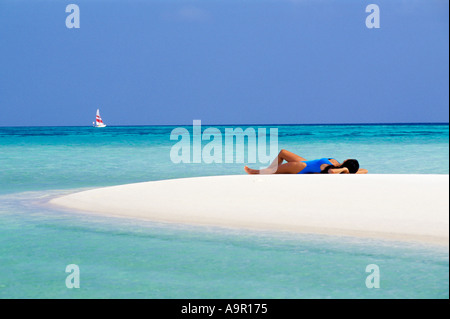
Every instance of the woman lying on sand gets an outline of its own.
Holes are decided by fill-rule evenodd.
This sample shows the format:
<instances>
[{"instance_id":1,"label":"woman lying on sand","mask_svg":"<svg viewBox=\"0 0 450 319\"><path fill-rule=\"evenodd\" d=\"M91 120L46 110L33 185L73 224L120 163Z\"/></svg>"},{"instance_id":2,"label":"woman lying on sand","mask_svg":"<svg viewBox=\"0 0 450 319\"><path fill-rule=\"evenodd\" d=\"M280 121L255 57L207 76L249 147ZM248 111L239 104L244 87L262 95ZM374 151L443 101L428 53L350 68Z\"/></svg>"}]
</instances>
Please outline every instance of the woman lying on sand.
<instances>
[{"instance_id":1,"label":"woman lying on sand","mask_svg":"<svg viewBox=\"0 0 450 319\"><path fill-rule=\"evenodd\" d=\"M323 158L309 161L302 157L284 149L280 151L277 157L268 168L260 170L252 169L247 166L243 167L248 174L315 174L319 173L326 174L365 174L369 171L365 169L360 169L358 161L355 159L347 159L342 164L332 158ZM283 164L283 161L288 162Z\"/></svg>"}]
</instances>

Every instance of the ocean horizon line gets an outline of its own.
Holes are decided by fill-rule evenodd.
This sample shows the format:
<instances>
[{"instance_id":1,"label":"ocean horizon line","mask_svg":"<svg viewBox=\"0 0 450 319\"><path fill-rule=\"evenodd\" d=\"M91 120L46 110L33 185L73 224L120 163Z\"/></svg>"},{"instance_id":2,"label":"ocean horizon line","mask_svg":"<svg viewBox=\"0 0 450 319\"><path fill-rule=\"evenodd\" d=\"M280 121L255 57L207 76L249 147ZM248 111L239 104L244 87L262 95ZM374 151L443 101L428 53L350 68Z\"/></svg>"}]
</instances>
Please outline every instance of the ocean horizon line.
<instances>
[{"instance_id":1,"label":"ocean horizon line","mask_svg":"<svg viewBox=\"0 0 450 319\"><path fill-rule=\"evenodd\" d=\"M249 123L243 124L216 124L202 123L202 126L368 126L399 125L397 126L404 125L450 125L449 122L389 122L384 123L315 123L293 124L283 123L285 124L278 124L274 123L266 124L254 124ZM56 127L60 128L69 127L76 127L78 128L87 127L85 128L92 127L92 125L28 125L4 126L0 125L0 129L3 128L52 128ZM171 127L188 126L192 126L192 122L188 124L152 124L118 125L108 125L105 127Z\"/></svg>"}]
</instances>

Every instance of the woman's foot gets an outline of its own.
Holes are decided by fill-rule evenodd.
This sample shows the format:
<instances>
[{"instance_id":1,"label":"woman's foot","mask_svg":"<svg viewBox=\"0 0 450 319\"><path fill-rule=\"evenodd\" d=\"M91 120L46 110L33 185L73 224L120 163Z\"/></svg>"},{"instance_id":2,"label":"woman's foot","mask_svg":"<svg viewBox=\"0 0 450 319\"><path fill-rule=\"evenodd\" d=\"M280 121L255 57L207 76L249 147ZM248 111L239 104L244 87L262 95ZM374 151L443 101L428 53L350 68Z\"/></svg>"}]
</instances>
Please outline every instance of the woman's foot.
<instances>
[{"instance_id":1,"label":"woman's foot","mask_svg":"<svg viewBox=\"0 0 450 319\"><path fill-rule=\"evenodd\" d=\"M252 169L247 166L245 166L244 169L248 174L259 174L259 170Z\"/></svg>"}]
</instances>

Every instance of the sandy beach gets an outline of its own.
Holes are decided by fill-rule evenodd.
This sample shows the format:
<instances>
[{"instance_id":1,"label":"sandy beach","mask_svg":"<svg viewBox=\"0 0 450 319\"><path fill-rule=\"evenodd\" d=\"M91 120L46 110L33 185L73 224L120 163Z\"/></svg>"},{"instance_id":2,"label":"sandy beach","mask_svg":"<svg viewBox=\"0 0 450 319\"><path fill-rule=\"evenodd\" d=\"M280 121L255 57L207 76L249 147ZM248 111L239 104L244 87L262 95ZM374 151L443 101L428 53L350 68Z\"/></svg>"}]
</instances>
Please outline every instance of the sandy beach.
<instances>
[{"instance_id":1,"label":"sandy beach","mask_svg":"<svg viewBox=\"0 0 450 319\"><path fill-rule=\"evenodd\" d=\"M240 175L201 177L156 181L100 188L76 193L52 199L49 204L77 211L88 212L108 215L176 223L284 231L387 239L449 245L449 175L398 175Z\"/></svg>"}]
</instances>

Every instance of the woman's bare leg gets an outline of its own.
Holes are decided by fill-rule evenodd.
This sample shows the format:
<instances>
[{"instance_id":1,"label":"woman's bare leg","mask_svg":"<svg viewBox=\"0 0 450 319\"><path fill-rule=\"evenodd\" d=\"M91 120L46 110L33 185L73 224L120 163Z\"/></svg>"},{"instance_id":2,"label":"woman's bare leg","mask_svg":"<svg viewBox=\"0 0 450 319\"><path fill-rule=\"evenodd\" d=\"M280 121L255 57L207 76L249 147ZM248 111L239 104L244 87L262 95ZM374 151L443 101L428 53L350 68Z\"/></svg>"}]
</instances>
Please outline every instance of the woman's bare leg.
<instances>
[{"instance_id":1,"label":"woman's bare leg","mask_svg":"<svg viewBox=\"0 0 450 319\"><path fill-rule=\"evenodd\" d=\"M302 162L287 162L289 163L285 163L278 166L275 172L270 167L265 169L259 170L252 169L247 166L244 167L245 171L249 174L296 174L298 173L306 167L306 164Z\"/></svg>"},{"instance_id":2,"label":"woman's bare leg","mask_svg":"<svg viewBox=\"0 0 450 319\"><path fill-rule=\"evenodd\" d=\"M282 149L274 160L269 167L276 165L278 166L282 164L284 160L285 161L290 162L295 162L306 161L306 159L298 155L284 149Z\"/></svg>"},{"instance_id":3,"label":"woman's bare leg","mask_svg":"<svg viewBox=\"0 0 450 319\"><path fill-rule=\"evenodd\" d=\"M247 166L245 166L244 169L248 174L260 174L260 170L252 169Z\"/></svg>"},{"instance_id":4,"label":"woman's bare leg","mask_svg":"<svg viewBox=\"0 0 450 319\"><path fill-rule=\"evenodd\" d=\"M302 162L287 162L289 163L282 164L280 165L275 173L276 174L297 174L307 166L308 165Z\"/></svg>"},{"instance_id":5,"label":"woman's bare leg","mask_svg":"<svg viewBox=\"0 0 450 319\"><path fill-rule=\"evenodd\" d=\"M297 162L306 161L306 159L298 155L284 149L282 149L279 154L278 157L288 162ZM280 165L282 162L279 163L279 164Z\"/></svg>"},{"instance_id":6,"label":"woman's bare leg","mask_svg":"<svg viewBox=\"0 0 450 319\"><path fill-rule=\"evenodd\" d=\"M269 166L267 169L259 170L251 169L247 166L244 167L244 170L249 174L280 174L279 172L279 168L282 164L284 160L285 161L289 163L298 163L302 161L306 161L306 159L298 155L284 149L282 149L274 160ZM292 165L288 167L295 167L295 165ZM298 171L294 173L297 173L301 170L298 170ZM281 169L284 170L288 168L286 168ZM286 173L284 174L288 174L290 173Z\"/></svg>"}]
</instances>

